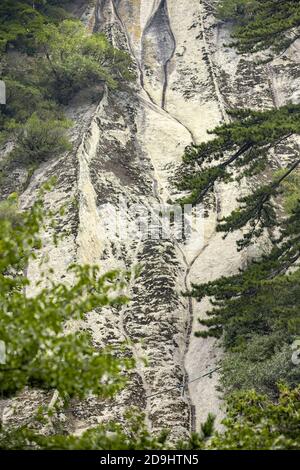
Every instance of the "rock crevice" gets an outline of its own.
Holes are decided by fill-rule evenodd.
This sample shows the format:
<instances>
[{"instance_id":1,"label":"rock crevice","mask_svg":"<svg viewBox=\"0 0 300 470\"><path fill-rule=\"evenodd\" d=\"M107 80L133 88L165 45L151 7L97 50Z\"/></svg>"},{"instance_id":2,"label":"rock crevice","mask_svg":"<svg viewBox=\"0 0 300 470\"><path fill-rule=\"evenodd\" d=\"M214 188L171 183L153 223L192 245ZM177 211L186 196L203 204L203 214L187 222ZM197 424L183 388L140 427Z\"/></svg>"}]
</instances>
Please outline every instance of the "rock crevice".
<instances>
[{"instance_id":1,"label":"rock crevice","mask_svg":"<svg viewBox=\"0 0 300 470\"><path fill-rule=\"evenodd\" d=\"M65 202L69 208L58 223L69 234L58 248L51 246L50 240L41 256L47 257L49 266L54 268L58 279L64 278L67 265L75 261L100 265L103 271L115 268L132 271L129 287L130 302L124 307L91 312L82 326L91 331L95 346L101 348L105 345L122 346L126 340L126 353L136 359L136 369L130 373L128 386L110 404L92 397L83 402L73 404L68 416L69 429L78 432L109 418L122 420L123 411L131 405L137 405L146 413L149 429L158 430L170 427L174 439L199 429L200 424L211 411L220 419L222 414L218 391L218 374L206 374L216 367L221 353L215 340L196 338L193 333L199 329L198 317L205 318L210 306L205 300L200 303L182 296L182 291L189 289L192 283L206 282L221 276L235 273L246 262L247 254L237 253L235 241L240 235L229 235L225 241L215 229L219 218L227 215L236 206L236 198L242 189L232 184L215 186L213 203L205 209L205 217L201 219L201 227L195 225L187 239L177 237L170 228L165 228L166 237L159 239L147 238L131 233L126 237L106 232L107 208L119 209L120 197L128 206L124 214L128 225L136 221L132 205L141 204L150 209L158 204L175 203L178 195L172 182L179 167L185 147L211 138L207 132L223 122L228 122L227 107L271 108L298 99L296 83L299 89L298 49L294 46L287 54L287 60L278 60L269 65L256 64L252 56L238 56L234 51L223 46L230 42L228 26L218 22L214 15L215 1L180 0L97 0L94 9L89 8L84 20L88 28L105 32L116 47L122 48L130 53L137 76L136 82L114 92L105 90L98 106L87 109L69 109L69 115L75 119L74 140L76 149L67 161L48 162L36 171L22 199L23 206L30 205L40 184L53 174L59 174L58 186L47 197L47 203L53 207ZM32 280L38 278L38 260L27 269ZM292 73L295 86L290 90L286 85ZM139 266L139 276L134 275L135 266ZM15 401L21 406L22 396ZM147 358L147 365L140 359Z\"/></svg>"}]
</instances>

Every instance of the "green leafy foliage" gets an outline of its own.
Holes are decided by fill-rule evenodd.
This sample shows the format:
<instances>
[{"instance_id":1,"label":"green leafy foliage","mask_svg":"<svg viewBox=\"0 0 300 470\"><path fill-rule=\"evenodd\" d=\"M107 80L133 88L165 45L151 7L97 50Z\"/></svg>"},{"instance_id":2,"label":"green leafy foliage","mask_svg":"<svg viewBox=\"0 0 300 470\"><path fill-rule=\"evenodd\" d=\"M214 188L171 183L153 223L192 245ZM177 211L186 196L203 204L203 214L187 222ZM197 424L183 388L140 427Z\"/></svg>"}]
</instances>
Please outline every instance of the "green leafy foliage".
<instances>
[{"instance_id":1,"label":"green leafy foliage","mask_svg":"<svg viewBox=\"0 0 300 470\"><path fill-rule=\"evenodd\" d=\"M283 181L282 186L282 190L283 206L286 214L291 214L297 207L298 202L300 199L300 177L299 173L294 172L287 178ZM275 173L275 178L281 178L284 174L284 169L279 171Z\"/></svg>"},{"instance_id":2,"label":"green leafy foliage","mask_svg":"<svg viewBox=\"0 0 300 470\"><path fill-rule=\"evenodd\" d=\"M120 82L132 78L128 68L130 64L129 56L125 53L112 47L104 35L100 34L89 35L85 28L79 21L65 20L57 26L52 24L45 26L36 36L36 43L43 56L40 63L41 79L42 83L58 101L65 103L79 90L100 82L106 83L110 88L115 89Z\"/></svg>"},{"instance_id":3,"label":"green leafy foliage","mask_svg":"<svg viewBox=\"0 0 300 470\"><path fill-rule=\"evenodd\" d=\"M28 44L35 34L42 26L44 22L44 18L39 11L34 9L26 2L17 2L10 0L4 0L0 6L0 16L1 20L0 27L0 47L4 52L9 44L21 47L24 43Z\"/></svg>"},{"instance_id":4,"label":"green leafy foliage","mask_svg":"<svg viewBox=\"0 0 300 470\"><path fill-rule=\"evenodd\" d=\"M65 1L57 2L49 0L37 0L39 1L23 0L18 1L12 0L2 0L0 7L0 51L6 51L9 45L24 51L35 52L34 44L35 36L43 27L46 23L64 19L68 16L63 8L56 6L69 2Z\"/></svg>"},{"instance_id":5,"label":"green leafy foliage","mask_svg":"<svg viewBox=\"0 0 300 470\"><path fill-rule=\"evenodd\" d=\"M234 21L235 27L232 35L234 42L230 45L236 47L242 53L255 52L268 49L270 48L272 52L279 53L283 52L300 37L300 6L298 0L290 0L286 1L274 0L220 0L218 9L219 17L226 21Z\"/></svg>"},{"instance_id":6,"label":"green leafy foliage","mask_svg":"<svg viewBox=\"0 0 300 470\"><path fill-rule=\"evenodd\" d=\"M61 155L71 148L66 133L69 123L64 116L64 107L80 91L88 91L84 99L92 99L102 94L105 85L114 90L133 77L129 55L113 47L103 34L90 34L81 22L71 18L64 8L70 1L42 0L35 1L23 0L18 1L4 0L0 7L0 47L2 47L1 66L1 79L5 81L7 92L7 105L0 105L0 144L15 140L16 146L7 158L1 162L1 179L5 194L9 185L9 175L16 165L28 166L28 178L24 185L28 184L29 179L35 165L53 156Z\"/></svg>"},{"instance_id":7,"label":"green leafy foliage","mask_svg":"<svg viewBox=\"0 0 300 470\"><path fill-rule=\"evenodd\" d=\"M106 350L99 351L92 347L90 335L79 331L70 333L65 327L70 320L74 322L83 318L86 312L109 305L120 305L127 300L122 293L124 282L117 271L112 271L100 276L99 268L94 266L70 266L73 275L73 282L61 284L51 280L51 272L47 274L47 287L42 287L43 275L37 283L31 283L24 273L24 268L42 245L40 230L47 227L42 198L37 201L30 210L20 213L16 196L12 196L0 205L0 337L6 346L5 363L0 364L0 390L2 396L13 396L25 387L37 387L49 390L55 389L66 405L69 398L75 397L84 398L92 394L106 398L110 398L126 384L126 372L134 365L134 361L120 351ZM137 408L125 414L125 424L111 422L90 429L80 436L61 434L55 431L48 435L41 433L36 427L37 421L51 418L50 410L44 409L39 419L39 411L30 425L19 427L8 427L0 423L0 449L47 449L122 450L171 449L175 447L174 443L168 441L168 430L156 435L149 433L144 416ZM211 433L214 420L211 416L207 423L203 425L202 435L192 435L190 440L178 443L176 447L185 449L202 447L207 435ZM74 380L74 370L81 380ZM39 291L34 294L28 291L33 288Z\"/></svg>"},{"instance_id":8,"label":"green leafy foliage","mask_svg":"<svg viewBox=\"0 0 300 470\"><path fill-rule=\"evenodd\" d=\"M171 444L167 443L168 433L162 433L157 436L150 434L146 426L144 416L139 411L134 409L126 413L126 426L113 422L92 428L85 432L81 436L65 435L61 435L45 436L38 434L27 428L22 428L3 434L0 438L0 448L11 449L37 448L47 450L142 450L155 449L159 450L171 448Z\"/></svg>"},{"instance_id":9,"label":"green leafy foliage","mask_svg":"<svg viewBox=\"0 0 300 470\"><path fill-rule=\"evenodd\" d=\"M24 125L16 125L12 126L14 133L16 146L9 157L17 161L24 161L28 163L39 163L47 160L51 157L56 157L68 150L72 148L67 136L66 131L71 125L70 121L64 120L49 120L45 121L40 119L36 114L32 114L31 116Z\"/></svg>"},{"instance_id":10,"label":"green leafy foliage","mask_svg":"<svg viewBox=\"0 0 300 470\"><path fill-rule=\"evenodd\" d=\"M97 395L108 396L121 388L125 382L124 370L132 365L132 360L116 358L112 351L97 351L92 347L89 335L83 332L69 333L65 330L66 321L82 319L85 313L95 308L123 303L126 299L122 293L123 280L118 280L119 273L114 271L101 276L98 267L84 266L70 266L75 281L69 285L51 281L46 283L49 287L41 287L36 295L29 295L29 288L38 287L39 282L34 286L25 275L23 268L34 255L36 249L42 245L39 232L43 222L42 200L36 202L31 209L21 214L17 212L16 201L13 197L1 205L0 216L0 338L6 345L6 353L5 364L0 364L0 389L2 394L11 395L22 389L25 385L35 385L47 389L56 389L62 397L84 397L92 393ZM76 370L80 380L74 380L74 370Z\"/></svg>"},{"instance_id":11,"label":"green leafy foliage","mask_svg":"<svg viewBox=\"0 0 300 470\"><path fill-rule=\"evenodd\" d=\"M290 389L285 386L281 386L279 399L275 403L266 396L253 391L245 392L233 395L227 402L227 418L223 421L226 428L225 433L214 436L209 447L210 449L227 450L299 450L300 446L300 386L294 389Z\"/></svg>"},{"instance_id":12,"label":"green leafy foliage","mask_svg":"<svg viewBox=\"0 0 300 470\"><path fill-rule=\"evenodd\" d=\"M44 119L55 118L59 119L63 118L63 114L58 105L53 101L45 97L42 88L34 83L26 83L26 79L21 82L13 78L5 78L7 100L7 104L2 107L0 114L0 123L2 130L7 132L11 129L10 125L14 123L21 124L25 123L34 113L40 118Z\"/></svg>"}]
</instances>

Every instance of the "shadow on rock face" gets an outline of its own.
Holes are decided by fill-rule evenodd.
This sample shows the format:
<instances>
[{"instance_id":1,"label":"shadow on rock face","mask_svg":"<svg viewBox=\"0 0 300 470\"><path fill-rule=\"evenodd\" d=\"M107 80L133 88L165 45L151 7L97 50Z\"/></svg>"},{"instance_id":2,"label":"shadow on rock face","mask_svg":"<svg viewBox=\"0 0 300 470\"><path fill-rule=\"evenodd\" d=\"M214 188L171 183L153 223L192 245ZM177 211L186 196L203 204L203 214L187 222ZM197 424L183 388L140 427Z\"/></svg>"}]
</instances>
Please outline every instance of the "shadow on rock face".
<instances>
[{"instance_id":1,"label":"shadow on rock face","mask_svg":"<svg viewBox=\"0 0 300 470\"><path fill-rule=\"evenodd\" d=\"M176 45L174 36L171 28L166 0L161 0L160 4L155 12L148 21L143 33L142 40L142 63L141 65L146 77L156 80L162 87L161 105L164 109L165 101L165 94L167 86L168 63L172 59Z\"/></svg>"}]
</instances>

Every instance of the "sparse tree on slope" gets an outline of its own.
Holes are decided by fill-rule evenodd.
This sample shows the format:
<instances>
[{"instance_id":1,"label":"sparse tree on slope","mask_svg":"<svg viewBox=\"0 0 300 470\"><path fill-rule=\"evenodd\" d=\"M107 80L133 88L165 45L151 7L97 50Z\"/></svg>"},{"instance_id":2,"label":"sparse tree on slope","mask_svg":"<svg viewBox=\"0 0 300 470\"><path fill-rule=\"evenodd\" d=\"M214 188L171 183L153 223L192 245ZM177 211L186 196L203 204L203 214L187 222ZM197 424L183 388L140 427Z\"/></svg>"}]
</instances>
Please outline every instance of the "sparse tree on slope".
<instances>
[{"instance_id":1,"label":"sparse tree on slope","mask_svg":"<svg viewBox=\"0 0 300 470\"><path fill-rule=\"evenodd\" d=\"M242 53L255 52L270 49L274 54L282 53L300 37L300 5L298 0L221 0L219 3L219 17L224 20L233 21L235 26L232 36L234 41L231 45L237 47L238 51Z\"/></svg>"}]
</instances>

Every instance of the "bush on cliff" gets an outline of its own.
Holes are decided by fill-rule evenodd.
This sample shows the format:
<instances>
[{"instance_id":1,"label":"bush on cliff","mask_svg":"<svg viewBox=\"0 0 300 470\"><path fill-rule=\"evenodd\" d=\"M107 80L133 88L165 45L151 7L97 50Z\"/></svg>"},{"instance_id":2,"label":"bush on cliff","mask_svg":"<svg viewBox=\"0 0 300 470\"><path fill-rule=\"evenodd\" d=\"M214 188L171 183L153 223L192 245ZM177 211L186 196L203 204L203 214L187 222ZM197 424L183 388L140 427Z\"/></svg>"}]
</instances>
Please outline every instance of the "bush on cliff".
<instances>
[{"instance_id":1,"label":"bush on cliff","mask_svg":"<svg viewBox=\"0 0 300 470\"><path fill-rule=\"evenodd\" d=\"M282 384L279 388L280 392L279 399L275 402L271 401L267 396L259 394L253 390L235 394L227 401L227 416L223 423L225 427L225 432L216 434L209 445L209 449L216 450L300 450L300 386L292 390Z\"/></svg>"},{"instance_id":2,"label":"bush on cliff","mask_svg":"<svg viewBox=\"0 0 300 470\"><path fill-rule=\"evenodd\" d=\"M64 107L80 90L91 90L89 97L101 94L105 83L110 89L115 89L133 78L129 55L113 47L103 34L89 34L81 22L73 19L65 19L70 16L63 8L69 1L44 0L32 1L22 0L15 2L11 0L5 0L1 2L0 13L1 79L5 81L7 90L7 104L0 106L0 144L5 143L17 136L17 147L1 165L1 178L4 185L15 159L24 163L37 163L55 155L61 154L70 147L66 136L67 122L64 116Z\"/></svg>"},{"instance_id":3,"label":"bush on cliff","mask_svg":"<svg viewBox=\"0 0 300 470\"><path fill-rule=\"evenodd\" d=\"M52 157L57 157L72 148L67 135L66 130L70 127L71 123L67 120L42 120L34 113L26 122L24 125L12 125L13 128L16 146L9 157L24 164L39 163L45 161Z\"/></svg>"},{"instance_id":4,"label":"bush on cliff","mask_svg":"<svg viewBox=\"0 0 300 470\"><path fill-rule=\"evenodd\" d=\"M132 78L132 74L129 72L130 60L128 54L111 46L106 37L102 34L90 35L79 21L65 20L57 26L52 24L46 26L36 35L36 42L42 57L39 62L41 75L40 84L47 89L50 95L63 103L68 102L75 92L91 86L96 83L106 84L110 88L115 89L121 83Z\"/></svg>"},{"instance_id":5,"label":"bush on cliff","mask_svg":"<svg viewBox=\"0 0 300 470\"><path fill-rule=\"evenodd\" d=\"M299 435L300 417L299 413L300 399L299 387L294 390L281 386L278 402L274 403L267 397L250 391L232 395L227 403L228 409L227 417L224 422L225 432L221 434L213 432L213 418L209 416L207 422L202 425L200 432L183 441L175 443L168 440L168 430L156 435L149 432L141 409L129 410L124 417L124 422L111 422L93 427L80 436L70 435L58 417L62 413L72 397L82 398L93 395L110 398L126 384L126 372L135 364L125 347L123 351L102 351L93 347L89 333L65 329L67 322L80 320L92 309L110 305L119 305L126 301L122 293L123 282L115 271L101 275L96 266L72 266L73 281L64 283L51 281L51 271L47 272L34 282L28 279L25 268L42 244L40 232L47 224L42 197L27 211L20 213L15 195L0 205L0 354L0 390L2 397L14 397L27 386L29 390L39 388L50 392L56 390L57 396L53 405L44 396L43 406L38 408L31 418L26 417L26 424L12 426L0 422L0 449L134 450L167 449L300 449Z\"/></svg>"}]
</instances>

